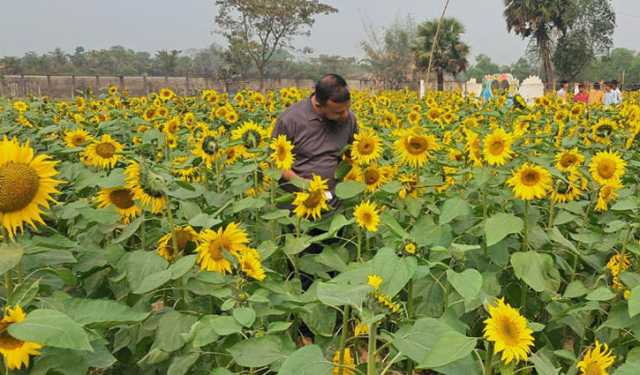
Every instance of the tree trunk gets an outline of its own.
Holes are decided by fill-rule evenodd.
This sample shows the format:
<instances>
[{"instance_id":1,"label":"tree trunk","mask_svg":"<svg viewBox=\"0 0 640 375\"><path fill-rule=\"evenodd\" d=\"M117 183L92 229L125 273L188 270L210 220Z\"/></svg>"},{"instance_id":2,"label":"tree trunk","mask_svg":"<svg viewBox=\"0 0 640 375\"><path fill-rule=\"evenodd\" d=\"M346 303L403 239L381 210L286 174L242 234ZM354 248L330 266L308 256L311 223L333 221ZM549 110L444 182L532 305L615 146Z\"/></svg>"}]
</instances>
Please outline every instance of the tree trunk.
<instances>
[{"instance_id":1,"label":"tree trunk","mask_svg":"<svg viewBox=\"0 0 640 375\"><path fill-rule=\"evenodd\" d=\"M259 91L262 92L264 88L264 69L265 71L264 65L258 67L259 79Z\"/></svg>"},{"instance_id":2,"label":"tree trunk","mask_svg":"<svg viewBox=\"0 0 640 375\"><path fill-rule=\"evenodd\" d=\"M546 81L551 84L555 90L555 77L553 65L551 59L551 51L550 40L544 37L538 38L538 42L540 57L542 62Z\"/></svg>"},{"instance_id":3,"label":"tree trunk","mask_svg":"<svg viewBox=\"0 0 640 375\"><path fill-rule=\"evenodd\" d=\"M437 85L438 91L443 91L444 89L444 72L441 68L437 69Z\"/></svg>"}]
</instances>

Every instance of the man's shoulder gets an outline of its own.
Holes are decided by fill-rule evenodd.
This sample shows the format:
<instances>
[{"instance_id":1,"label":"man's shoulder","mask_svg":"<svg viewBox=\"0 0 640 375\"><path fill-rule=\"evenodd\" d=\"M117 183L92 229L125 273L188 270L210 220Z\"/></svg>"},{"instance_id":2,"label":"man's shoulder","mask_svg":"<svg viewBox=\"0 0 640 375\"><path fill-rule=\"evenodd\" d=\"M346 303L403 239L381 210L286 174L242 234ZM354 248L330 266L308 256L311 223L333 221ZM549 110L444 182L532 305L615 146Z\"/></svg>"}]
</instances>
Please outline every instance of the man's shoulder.
<instances>
[{"instance_id":1,"label":"man's shoulder","mask_svg":"<svg viewBox=\"0 0 640 375\"><path fill-rule=\"evenodd\" d=\"M307 110L307 104L306 99L298 102L290 106L286 109L279 115L279 119L285 123L290 122L297 122L302 121L306 118Z\"/></svg>"}]
</instances>

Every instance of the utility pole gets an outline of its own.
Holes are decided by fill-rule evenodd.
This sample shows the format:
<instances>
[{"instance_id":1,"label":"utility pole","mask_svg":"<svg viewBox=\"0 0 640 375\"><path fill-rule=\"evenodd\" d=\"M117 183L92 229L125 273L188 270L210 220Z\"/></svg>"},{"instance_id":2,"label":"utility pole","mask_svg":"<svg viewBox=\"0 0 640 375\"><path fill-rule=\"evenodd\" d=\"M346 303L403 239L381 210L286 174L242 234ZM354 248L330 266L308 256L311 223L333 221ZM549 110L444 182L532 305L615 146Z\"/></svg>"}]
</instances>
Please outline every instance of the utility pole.
<instances>
[{"instance_id":1,"label":"utility pole","mask_svg":"<svg viewBox=\"0 0 640 375\"><path fill-rule=\"evenodd\" d=\"M442 13L437 26L436 32L433 39L427 71L426 82L426 86L428 89L430 82L430 78L432 63L434 52L437 47L438 40L439 34L444 18L447 9L450 2L450 0L446 0Z\"/></svg>"}]
</instances>

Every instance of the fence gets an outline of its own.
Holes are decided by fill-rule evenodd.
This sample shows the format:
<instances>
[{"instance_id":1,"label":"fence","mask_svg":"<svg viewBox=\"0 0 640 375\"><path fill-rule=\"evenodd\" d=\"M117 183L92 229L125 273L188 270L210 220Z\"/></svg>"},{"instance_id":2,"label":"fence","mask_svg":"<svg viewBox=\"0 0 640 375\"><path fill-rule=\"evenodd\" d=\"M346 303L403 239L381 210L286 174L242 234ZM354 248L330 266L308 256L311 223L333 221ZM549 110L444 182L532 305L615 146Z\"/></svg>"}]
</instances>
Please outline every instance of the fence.
<instances>
[{"instance_id":1,"label":"fence","mask_svg":"<svg viewBox=\"0 0 640 375\"><path fill-rule=\"evenodd\" d=\"M232 93L245 88L259 89L261 83L257 80L233 81L214 80L208 77L190 77L120 76L30 75L0 75L0 96L11 97L46 96L57 98L68 98L85 93L88 89L95 93L104 90L113 85L122 90L127 90L129 94L135 96L145 95L167 86L179 95L193 95L204 89L215 89L219 91ZM301 79L269 79L264 81L263 89L268 90L286 87L313 88L314 81ZM354 89L368 89L379 90L389 87L384 81L359 79L355 80L348 80L349 86ZM407 88L418 91L419 81L407 81L400 84L400 88ZM457 81L445 81L445 90L457 89L461 87ZM431 88L435 88L435 82L431 82Z\"/></svg>"}]
</instances>

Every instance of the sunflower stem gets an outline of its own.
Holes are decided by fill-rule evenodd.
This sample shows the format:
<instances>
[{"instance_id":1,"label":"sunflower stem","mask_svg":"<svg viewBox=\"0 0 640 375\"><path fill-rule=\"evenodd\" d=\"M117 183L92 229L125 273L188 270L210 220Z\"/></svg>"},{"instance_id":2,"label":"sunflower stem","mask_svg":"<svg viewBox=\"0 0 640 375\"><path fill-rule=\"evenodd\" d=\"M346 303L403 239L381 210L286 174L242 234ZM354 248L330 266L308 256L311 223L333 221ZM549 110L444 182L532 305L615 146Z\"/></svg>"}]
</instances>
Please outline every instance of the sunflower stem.
<instances>
[{"instance_id":1,"label":"sunflower stem","mask_svg":"<svg viewBox=\"0 0 640 375\"><path fill-rule=\"evenodd\" d=\"M345 305L343 313L342 329L338 347L339 352L339 356L338 361L340 367L339 368L338 375L344 375L344 370L345 342L347 337L348 331L348 326L350 314L350 305Z\"/></svg>"},{"instance_id":2,"label":"sunflower stem","mask_svg":"<svg viewBox=\"0 0 640 375\"><path fill-rule=\"evenodd\" d=\"M555 217L554 218L555 208L555 203L554 199L550 199L550 201L549 206L550 204L549 211L549 217L547 229L551 229L552 228Z\"/></svg>"},{"instance_id":3,"label":"sunflower stem","mask_svg":"<svg viewBox=\"0 0 640 375\"><path fill-rule=\"evenodd\" d=\"M493 375L493 361L494 349L492 344L489 344L489 348L487 354L484 367L485 370L484 375Z\"/></svg>"},{"instance_id":4,"label":"sunflower stem","mask_svg":"<svg viewBox=\"0 0 640 375\"><path fill-rule=\"evenodd\" d=\"M6 300L7 302L10 298L12 293L13 288L11 275L11 271L7 270L4 275L4 285L6 292ZM0 225L0 227L2 230L3 245L8 246L10 243L8 232L4 226Z\"/></svg>"},{"instance_id":5,"label":"sunflower stem","mask_svg":"<svg viewBox=\"0 0 640 375\"><path fill-rule=\"evenodd\" d=\"M377 336L376 338L377 330L377 322L375 322L370 324L369 329L368 342L367 365L367 375L377 375L375 353L376 355L376 344Z\"/></svg>"},{"instance_id":6,"label":"sunflower stem","mask_svg":"<svg viewBox=\"0 0 640 375\"><path fill-rule=\"evenodd\" d=\"M143 208L141 215L141 233L140 237L141 241L141 247L143 251L146 249L146 226L145 222L146 222L145 214L145 210Z\"/></svg>"},{"instance_id":7,"label":"sunflower stem","mask_svg":"<svg viewBox=\"0 0 640 375\"><path fill-rule=\"evenodd\" d=\"M528 221L529 201L525 199L524 206L524 234L522 246L522 250L525 251L528 249Z\"/></svg>"},{"instance_id":8,"label":"sunflower stem","mask_svg":"<svg viewBox=\"0 0 640 375\"><path fill-rule=\"evenodd\" d=\"M362 253L362 231L359 227L357 230L357 238L358 236L357 246L356 261L361 261L362 259L361 255Z\"/></svg>"}]
</instances>

